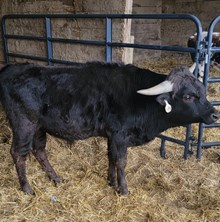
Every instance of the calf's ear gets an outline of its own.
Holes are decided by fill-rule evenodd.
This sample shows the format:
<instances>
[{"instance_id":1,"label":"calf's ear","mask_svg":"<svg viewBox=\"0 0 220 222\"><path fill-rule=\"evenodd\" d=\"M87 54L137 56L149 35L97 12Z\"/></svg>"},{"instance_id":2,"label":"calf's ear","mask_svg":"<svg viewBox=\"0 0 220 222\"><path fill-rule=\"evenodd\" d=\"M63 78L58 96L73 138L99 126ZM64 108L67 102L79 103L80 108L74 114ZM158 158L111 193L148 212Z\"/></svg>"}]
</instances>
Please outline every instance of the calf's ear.
<instances>
[{"instance_id":1,"label":"calf's ear","mask_svg":"<svg viewBox=\"0 0 220 222\"><path fill-rule=\"evenodd\" d=\"M157 96L156 100L160 105L165 106L165 111L166 113L170 113L172 110L172 105L171 107L170 102L171 98L169 93L164 93L166 94L162 94L158 96Z\"/></svg>"}]
</instances>

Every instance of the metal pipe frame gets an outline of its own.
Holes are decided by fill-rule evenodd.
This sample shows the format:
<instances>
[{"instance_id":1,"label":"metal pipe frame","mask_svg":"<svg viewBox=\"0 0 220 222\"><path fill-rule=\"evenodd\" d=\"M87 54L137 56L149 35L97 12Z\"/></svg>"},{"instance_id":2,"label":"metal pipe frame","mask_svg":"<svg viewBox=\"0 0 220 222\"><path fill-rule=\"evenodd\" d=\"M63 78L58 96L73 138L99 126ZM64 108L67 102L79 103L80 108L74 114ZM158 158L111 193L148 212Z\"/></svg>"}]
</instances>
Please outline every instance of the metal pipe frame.
<instances>
[{"instance_id":1,"label":"metal pipe frame","mask_svg":"<svg viewBox=\"0 0 220 222\"><path fill-rule=\"evenodd\" d=\"M212 47L212 36L214 29L216 25L220 20L220 16L216 16L212 21L209 27L207 37L206 50L205 67L203 83L205 86L207 91L208 87L208 84L211 83L215 83L220 82L220 77L218 78L213 78L209 77L209 72L211 56L212 53L220 52L220 47ZM203 146L205 148L212 146L220 146L220 141L212 142L205 142L202 140L204 132L204 129L207 128L220 127L220 123L216 123L209 125L203 124L205 123L200 123L199 126L198 136L197 153L196 155L197 159L200 159L202 154L202 150ZM218 106L220 105L220 101L212 101L212 103L214 106Z\"/></svg>"}]
</instances>

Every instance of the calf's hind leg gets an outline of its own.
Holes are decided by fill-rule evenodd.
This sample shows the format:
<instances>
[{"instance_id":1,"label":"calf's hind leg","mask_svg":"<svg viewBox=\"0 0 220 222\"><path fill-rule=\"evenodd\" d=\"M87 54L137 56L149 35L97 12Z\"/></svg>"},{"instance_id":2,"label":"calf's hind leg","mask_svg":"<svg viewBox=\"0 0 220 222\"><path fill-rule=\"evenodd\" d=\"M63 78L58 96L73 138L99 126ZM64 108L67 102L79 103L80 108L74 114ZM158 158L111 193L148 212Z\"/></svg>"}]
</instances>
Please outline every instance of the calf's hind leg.
<instances>
[{"instance_id":1,"label":"calf's hind leg","mask_svg":"<svg viewBox=\"0 0 220 222\"><path fill-rule=\"evenodd\" d=\"M16 169L21 188L26 194L34 194L34 193L29 184L26 175L26 159L31 149L33 138L35 127L29 120L25 119L21 121L17 120L18 124L17 123L16 127L12 127L13 129L13 140L10 152L12 156Z\"/></svg>"},{"instance_id":2,"label":"calf's hind leg","mask_svg":"<svg viewBox=\"0 0 220 222\"><path fill-rule=\"evenodd\" d=\"M54 182L56 186L61 181L59 176L56 173L49 162L47 157L45 149L46 145L46 132L42 130L38 130L35 134L34 136L33 143L33 148L32 152L35 157L40 164L43 169L47 174L49 178Z\"/></svg>"}]
</instances>

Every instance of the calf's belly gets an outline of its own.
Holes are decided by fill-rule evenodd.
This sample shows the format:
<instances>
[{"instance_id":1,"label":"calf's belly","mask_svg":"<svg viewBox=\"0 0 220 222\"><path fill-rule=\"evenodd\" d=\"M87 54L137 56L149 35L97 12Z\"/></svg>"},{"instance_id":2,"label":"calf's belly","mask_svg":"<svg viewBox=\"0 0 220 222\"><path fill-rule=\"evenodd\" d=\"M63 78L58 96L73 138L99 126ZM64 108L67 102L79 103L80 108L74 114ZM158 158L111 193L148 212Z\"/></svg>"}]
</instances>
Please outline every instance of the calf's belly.
<instances>
[{"instance_id":1,"label":"calf's belly","mask_svg":"<svg viewBox=\"0 0 220 222\"><path fill-rule=\"evenodd\" d=\"M72 142L75 140L81 140L94 136L101 136L105 137L106 135L104 131L99 125L100 124L95 124L93 121L89 122L85 120L80 120L80 118L72 120L66 119L64 117L62 118L55 116L57 117L49 118L47 117L42 120L42 124L41 124L44 130L48 133L56 137Z\"/></svg>"}]
</instances>

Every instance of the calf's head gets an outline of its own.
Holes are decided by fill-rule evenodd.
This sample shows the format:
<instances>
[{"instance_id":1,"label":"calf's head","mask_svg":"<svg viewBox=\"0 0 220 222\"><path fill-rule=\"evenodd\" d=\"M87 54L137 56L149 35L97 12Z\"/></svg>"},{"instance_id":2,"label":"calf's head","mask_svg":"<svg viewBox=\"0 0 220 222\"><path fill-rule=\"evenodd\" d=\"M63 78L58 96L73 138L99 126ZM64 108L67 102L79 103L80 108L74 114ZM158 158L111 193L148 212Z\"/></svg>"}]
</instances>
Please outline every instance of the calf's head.
<instances>
[{"instance_id":1,"label":"calf's head","mask_svg":"<svg viewBox=\"0 0 220 222\"><path fill-rule=\"evenodd\" d=\"M182 67L173 69L167 77L165 81L153 87L146 89L139 90L138 93L149 96L153 96L157 95L156 99L158 103L164 107L164 112L168 114L174 123L181 124L186 124L199 122L203 122L207 124L210 124L216 121L220 116L219 114L213 107L206 97L206 91L204 86L198 79L193 76L187 67Z\"/></svg>"}]
</instances>

